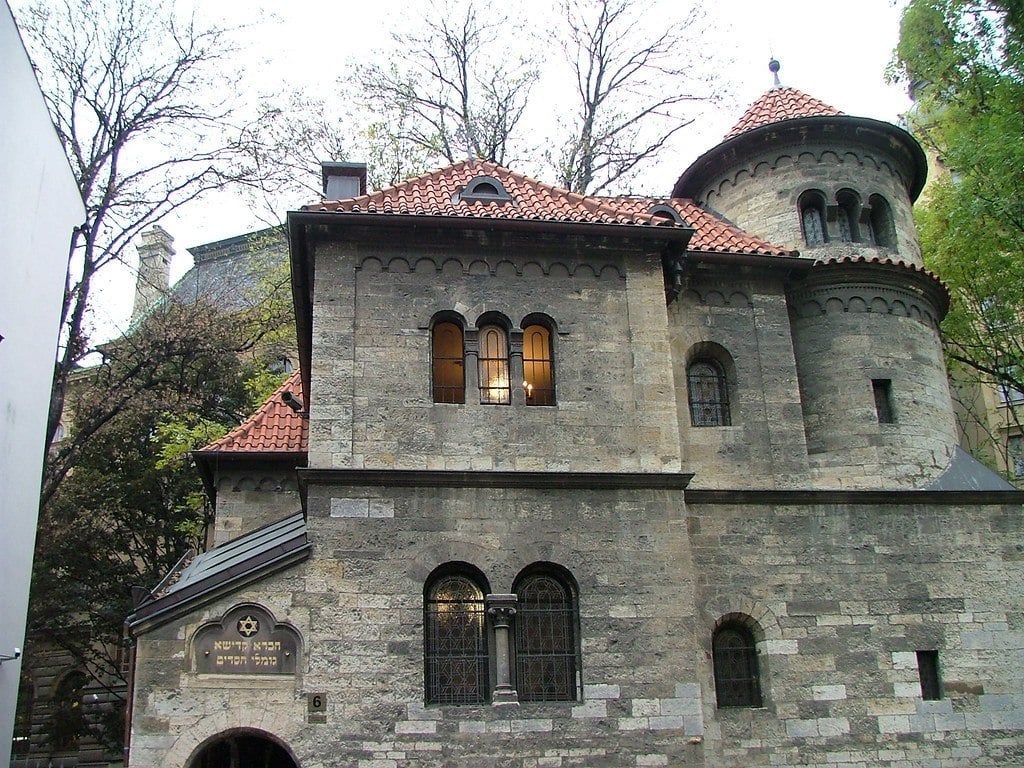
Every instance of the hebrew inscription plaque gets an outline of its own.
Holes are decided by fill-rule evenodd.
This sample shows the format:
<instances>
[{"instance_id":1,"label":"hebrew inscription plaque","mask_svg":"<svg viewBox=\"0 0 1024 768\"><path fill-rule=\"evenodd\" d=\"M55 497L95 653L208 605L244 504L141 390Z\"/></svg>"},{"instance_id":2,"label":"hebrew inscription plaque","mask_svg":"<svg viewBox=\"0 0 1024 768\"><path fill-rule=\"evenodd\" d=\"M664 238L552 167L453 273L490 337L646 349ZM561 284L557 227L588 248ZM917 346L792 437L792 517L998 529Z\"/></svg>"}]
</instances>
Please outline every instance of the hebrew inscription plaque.
<instances>
[{"instance_id":1,"label":"hebrew inscription plaque","mask_svg":"<svg viewBox=\"0 0 1024 768\"><path fill-rule=\"evenodd\" d=\"M220 624L205 627L198 632L194 643L195 671L202 673L239 674L291 674L295 673L298 640L296 632L287 626L277 625L267 611L254 606L244 606L233 609L226 614Z\"/></svg>"}]
</instances>

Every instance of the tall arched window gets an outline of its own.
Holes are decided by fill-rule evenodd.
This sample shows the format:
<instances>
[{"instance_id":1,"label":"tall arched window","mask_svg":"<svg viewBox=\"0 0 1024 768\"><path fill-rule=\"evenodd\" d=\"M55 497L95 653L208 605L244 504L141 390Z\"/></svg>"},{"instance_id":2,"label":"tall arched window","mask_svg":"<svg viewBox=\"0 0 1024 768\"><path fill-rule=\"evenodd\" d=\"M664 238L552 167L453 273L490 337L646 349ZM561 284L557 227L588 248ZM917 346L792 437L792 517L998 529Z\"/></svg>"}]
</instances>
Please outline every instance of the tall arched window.
<instances>
[{"instance_id":1,"label":"tall arched window","mask_svg":"<svg viewBox=\"0 0 1024 768\"><path fill-rule=\"evenodd\" d=\"M578 699L578 676L580 664L577 638L578 614L574 591L566 579L554 573L534 572L518 579L514 589L518 597L515 638L516 674L515 684L521 701L571 701Z\"/></svg>"},{"instance_id":2,"label":"tall arched window","mask_svg":"<svg viewBox=\"0 0 1024 768\"><path fill-rule=\"evenodd\" d=\"M895 227L891 208L886 200L880 195L874 194L869 199L870 213L870 221L875 243L880 246L893 249L897 247Z\"/></svg>"},{"instance_id":3,"label":"tall arched window","mask_svg":"<svg viewBox=\"0 0 1024 768\"><path fill-rule=\"evenodd\" d=\"M687 370L688 394L691 419L691 424L696 427L715 426L727 426L731 425L728 395L728 388L725 373L717 361L705 358L692 361Z\"/></svg>"},{"instance_id":4,"label":"tall arched window","mask_svg":"<svg viewBox=\"0 0 1024 768\"><path fill-rule=\"evenodd\" d=\"M59 750L72 750L77 749L80 737L85 733L85 721L82 709L82 695L87 682L86 674L77 670L69 673L63 677L54 690L51 726L52 747Z\"/></svg>"},{"instance_id":5,"label":"tall arched window","mask_svg":"<svg viewBox=\"0 0 1024 768\"><path fill-rule=\"evenodd\" d=\"M840 242L858 242L862 241L859 224L861 205L859 196L853 191L849 189L843 189L836 193L837 213L837 225Z\"/></svg>"},{"instance_id":6,"label":"tall arched window","mask_svg":"<svg viewBox=\"0 0 1024 768\"><path fill-rule=\"evenodd\" d=\"M801 195L798 203L804 239L808 246L823 245L826 241L825 214L825 206L824 195L818 190L808 190Z\"/></svg>"},{"instance_id":7,"label":"tall arched window","mask_svg":"<svg viewBox=\"0 0 1024 768\"><path fill-rule=\"evenodd\" d=\"M717 701L718 707L760 707L762 703L756 647L753 636L747 627L737 622L728 622L718 628L713 637L713 662Z\"/></svg>"},{"instance_id":8,"label":"tall arched window","mask_svg":"<svg viewBox=\"0 0 1024 768\"><path fill-rule=\"evenodd\" d=\"M425 590L424 647L426 702L431 703L452 704L479 703L487 700L489 689L488 655L485 631L484 594L486 589L467 573L443 573L429 581Z\"/></svg>"},{"instance_id":9,"label":"tall arched window","mask_svg":"<svg viewBox=\"0 0 1024 768\"><path fill-rule=\"evenodd\" d=\"M524 329L523 348L524 387L527 405L555 405L554 364L552 350L551 331L547 326L533 323Z\"/></svg>"},{"instance_id":10,"label":"tall arched window","mask_svg":"<svg viewBox=\"0 0 1024 768\"><path fill-rule=\"evenodd\" d=\"M437 403L456 403L461 404L465 402L464 352L462 327L453 321L442 321L434 325L432 335L432 377L433 401Z\"/></svg>"},{"instance_id":11,"label":"tall arched window","mask_svg":"<svg viewBox=\"0 0 1024 768\"><path fill-rule=\"evenodd\" d=\"M495 325L488 325L480 328L479 335L479 374L480 402L484 404L508 404L510 400L509 366L507 336L503 328Z\"/></svg>"}]
</instances>

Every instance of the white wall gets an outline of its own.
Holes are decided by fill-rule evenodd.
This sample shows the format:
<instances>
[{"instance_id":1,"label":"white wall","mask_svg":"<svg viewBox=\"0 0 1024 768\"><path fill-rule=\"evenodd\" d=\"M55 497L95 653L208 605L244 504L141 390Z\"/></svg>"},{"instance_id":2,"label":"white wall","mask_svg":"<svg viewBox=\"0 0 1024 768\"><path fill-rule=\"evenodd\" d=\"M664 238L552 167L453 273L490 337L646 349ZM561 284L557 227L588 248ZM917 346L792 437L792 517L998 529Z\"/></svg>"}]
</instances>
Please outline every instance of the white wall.
<instances>
[{"instance_id":1,"label":"white wall","mask_svg":"<svg viewBox=\"0 0 1024 768\"><path fill-rule=\"evenodd\" d=\"M0 292L0 442L0 655L8 656L23 646L43 455L43 445L67 256L73 228L84 222L85 212L76 184L52 124L7 2L0 9ZM21 659L0 663L0 766L8 765L21 663Z\"/></svg>"}]
</instances>

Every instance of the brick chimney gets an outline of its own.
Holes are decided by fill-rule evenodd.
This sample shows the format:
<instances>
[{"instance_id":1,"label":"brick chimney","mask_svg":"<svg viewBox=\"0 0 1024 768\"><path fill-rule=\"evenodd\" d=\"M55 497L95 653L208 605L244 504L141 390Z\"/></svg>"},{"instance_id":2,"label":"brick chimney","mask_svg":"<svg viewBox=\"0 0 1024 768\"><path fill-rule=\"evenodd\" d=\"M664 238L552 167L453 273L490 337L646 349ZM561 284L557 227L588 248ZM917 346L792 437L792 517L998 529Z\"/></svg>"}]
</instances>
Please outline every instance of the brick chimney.
<instances>
[{"instance_id":1,"label":"brick chimney","mask_svg":"<svg viewBox=\"0 0 1024 768\"><path fill-rule=\"evenodd\" d=\"M173 239L160 225L154 225L151 229L141 233L136 249L139 256L139 264L131 322L135 322L149 310L169 289L169 265L174 254Z\"/></svg>"}]
</instances>

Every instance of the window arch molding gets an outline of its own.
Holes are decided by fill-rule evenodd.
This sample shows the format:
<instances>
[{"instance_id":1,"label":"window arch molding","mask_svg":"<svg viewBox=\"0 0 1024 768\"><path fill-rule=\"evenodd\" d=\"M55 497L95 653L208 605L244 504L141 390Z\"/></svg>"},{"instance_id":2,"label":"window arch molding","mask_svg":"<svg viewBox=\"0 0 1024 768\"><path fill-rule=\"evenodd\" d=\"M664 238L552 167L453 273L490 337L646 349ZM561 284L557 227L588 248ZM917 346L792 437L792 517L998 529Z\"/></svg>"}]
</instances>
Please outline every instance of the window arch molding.
<instances>
[{"instance_id":1,"label":"window arch molding","mask_svg":"<svg viewBox=\"0 0 1024 768\"><path fill-rule=\"evenodd\" d=\"M718 708L744 707L757 708L763 706L762 673L757 647L764 639L764 634L758 623L748 615L740 613L730 613L723 616L716 622L711 636L713 672L717 704Z\"/></svg>"},{"instance_id":2,"label":"window arch molding","mask_svg":"<svg viewBox=\"0 0 1024 768\"><path fill-rule=\"evenodd\" d=\"M802 192L798 198L797 205L804 241L809 246L816 246L823 245L828 242L826 219L826 199L824 193L819 189L809 189Z\"/></svg>"},{"instance_id":3,"label":"window arch molding","mask_svg":"<svg viewBox=\"0 0 1024 768\"><path fill-rule=\"evenodd\" d=\"M554 321L550 316L542 313L531 313L524 317L520 325L523 333L523 387L527 406L552 406L556 404L556 366L554 345L557 332Z\"/></svg>"},{"instance_id":4,"label":"window arch molding","mask_svg":"<svg viewBox=\"0 0 1024 768\"><path fill-rule=\"evenodd\" d=\"M424 616L424 689L426 702L434 704L463 704L486 703L490 693L490 657L484 598L490 593L489 584L484 574L476 567L464 562L448 562L434 569L424 582L423 596Z\"/></svg>"},{"instance_id":5,"label":"window arch molding","mask_svg":"<svg viewBox=\"0 0 1024 768\"><path fill-rule=\"evenodd\" d=\"M524 568L513 581L513 591L517 596L517 608L514 649L515 684L520 701L575 701L580 699L581 685L581 655L579 621L578 584L570 572L560 565L549 562L535 562Z\"/></svg>"},{"instance_id":6,"label":"window arch molding","mask_svg":"<svg viewBox=\"0 0 1024 768\"><path fill-rule=\"evenodd\" d=\"M686 375L687 397L692 427L730 426L736 422L735 404L736 400L736 371L733 358L725 348L715 342L702 342L691 347L686 356Z\"/></svg>"},{"instance_id":7,"label":"window arch molding","mask_svg":"<svg viewBox=\"0 0 1024 768\"><path fill-rule=\"evenodd\" d=\"M437 313L432 317L429 325L431 338L431 379L432 399L434 403L465 404L465 319L459 314L453 311L443 311Z\"/></svg>"}]
</instances>

